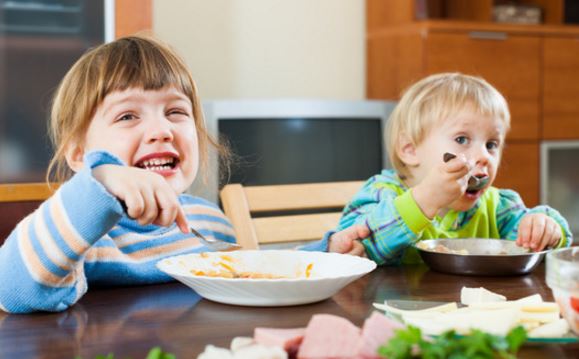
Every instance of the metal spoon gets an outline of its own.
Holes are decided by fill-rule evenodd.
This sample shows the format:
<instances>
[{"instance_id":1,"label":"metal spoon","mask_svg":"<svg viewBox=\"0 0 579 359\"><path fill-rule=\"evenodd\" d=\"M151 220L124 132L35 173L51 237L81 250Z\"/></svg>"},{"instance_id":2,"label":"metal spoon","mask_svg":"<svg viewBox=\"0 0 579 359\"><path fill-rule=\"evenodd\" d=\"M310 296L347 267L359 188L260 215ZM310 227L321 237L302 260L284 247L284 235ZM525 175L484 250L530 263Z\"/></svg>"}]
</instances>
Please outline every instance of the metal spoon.
<instances>
[{"instance_id":1,"label":"metal spoon","mask_svg":"<svg viewBox=\"0 0 579 359\"><path fill-rule=\"evenodd\" d=\"M480 178L475 176L471 176L468 180L467 191L477 191L485 187L489 180L489 178L487 177L482 177ZM444 153L443 158L443 162L447 162L457 157L456 156L456 155L446 152L448 153Z\"/></svg>"},{"instance_id":2,"label":"metal spoon","mask_svg":"<svg viewBox=\"0 0 579 359\"><path fill-rule=\"evenodd\" d=\"M204 245L213 249L217 251L232 251L241 249L242 247L236 243L232 243L220 240L213 238L206 238L196 230L194 228L190 227L191 232L197 237L199 238L200 242Z\"/></svg>"}]
</instances>

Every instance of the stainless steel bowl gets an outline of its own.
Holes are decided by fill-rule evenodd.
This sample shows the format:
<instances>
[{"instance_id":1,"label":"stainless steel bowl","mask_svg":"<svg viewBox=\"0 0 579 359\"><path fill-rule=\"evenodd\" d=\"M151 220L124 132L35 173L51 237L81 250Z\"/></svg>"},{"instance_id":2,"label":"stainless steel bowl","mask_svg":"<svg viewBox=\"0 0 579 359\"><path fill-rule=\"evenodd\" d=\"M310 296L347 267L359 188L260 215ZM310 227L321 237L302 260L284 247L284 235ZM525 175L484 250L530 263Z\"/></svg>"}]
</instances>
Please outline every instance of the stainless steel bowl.
<instances>
[{"instance_id":1,"label":"stainless steel bowl","mask_svg":"<svg viewBox=\"0 0 579 359\"><path fill-rule=\"evenodd\" d=\"M476 238L469 239L439 239L423 240L419 242L415 246L424 262L433 270L451 274L489 276L507 276L527 274L537 267L548 251L532 252L517 246L514 241L507 240ZM467 251L463 254L451 253L443 253L436 250L441 245L453 251Z\"/></svg>"}]
</instances>

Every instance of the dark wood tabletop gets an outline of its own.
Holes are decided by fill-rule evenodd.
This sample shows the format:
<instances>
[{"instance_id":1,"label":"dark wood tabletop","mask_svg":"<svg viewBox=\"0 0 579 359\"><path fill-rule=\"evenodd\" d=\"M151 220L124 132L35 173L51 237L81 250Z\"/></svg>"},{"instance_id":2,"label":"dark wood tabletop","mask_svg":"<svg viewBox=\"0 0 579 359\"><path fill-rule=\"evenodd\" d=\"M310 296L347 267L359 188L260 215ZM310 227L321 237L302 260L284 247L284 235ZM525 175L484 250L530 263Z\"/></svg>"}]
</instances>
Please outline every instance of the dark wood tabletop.
<instances>
[{"instance_id":1,"label":"dark wood tabletop","mask_svg":"<svg viewBox=\"0 0 579 359\"><path fill-rule=\"evenodd\" d=\"M423 265L379 268L346 287L330 299L314 304L289 307L263 308L224 305L201 299L189 288L179 283L134 287L112 288L93 288L74 306L65 312L18 315L0 314L0 358L76 358L91 359L100 354L114 353L116 358L144 358L151 347L158 346L180 358L195 358L209 344L227 347L234 336L251 336L256 326L284 328L305 326L314 313L329 313L347 318L359 326L373 309L372 303L391 299L441 301L459 301L461 287L483 287L502 294L511 300L538 293L547 301L554 299L544 280L544 263L530 275L512 277L476 277L449 275L433 272ZM579 344L528 344L520 353L522 358L579 358Z\"/></svg>"}]
</instances>

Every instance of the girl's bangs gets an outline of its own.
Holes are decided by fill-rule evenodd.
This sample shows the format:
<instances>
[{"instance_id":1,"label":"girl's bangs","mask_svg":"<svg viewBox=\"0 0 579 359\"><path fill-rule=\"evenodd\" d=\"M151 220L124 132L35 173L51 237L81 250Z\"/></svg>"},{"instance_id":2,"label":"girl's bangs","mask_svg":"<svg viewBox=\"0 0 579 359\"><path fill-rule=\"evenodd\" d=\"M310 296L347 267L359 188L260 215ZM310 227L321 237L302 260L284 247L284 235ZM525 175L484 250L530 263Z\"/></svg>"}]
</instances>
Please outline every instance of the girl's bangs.
<instances>
[{"instance_id":1,"label":"girl's bangs","mask_svg":"<svg viewBox=\"0 0 579 359\"><path fill-rule=\"evenodd\" d=\"M127 46L119 50L117 56L110 57L107 63L102 64L100 78L104 80L101 95L101 100L108 94L112 92L125 90L129 88L137 87L146 90L157 90L169 86L173 86L181 91L193 100L193 87L192 80L188 72L183 63L169 53L158 48L141 44L132 43Z\"/></svg>"}]
</instances>

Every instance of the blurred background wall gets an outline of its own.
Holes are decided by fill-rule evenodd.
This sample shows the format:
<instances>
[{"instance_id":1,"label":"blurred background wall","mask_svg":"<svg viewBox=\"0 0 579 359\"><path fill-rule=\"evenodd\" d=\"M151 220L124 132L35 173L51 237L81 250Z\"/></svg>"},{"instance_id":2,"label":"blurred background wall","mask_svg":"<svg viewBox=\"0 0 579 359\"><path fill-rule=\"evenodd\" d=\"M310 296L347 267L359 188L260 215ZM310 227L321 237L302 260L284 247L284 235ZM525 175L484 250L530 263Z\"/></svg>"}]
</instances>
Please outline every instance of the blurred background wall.
<instances>
[{"instance_id":1,"label":"blurred background wall","mask_svg":"<svg viewBox=\"0 0 579 359\"><path fill-rule=\"evenodd\" d=\"M156 35L173 45L185 58L193 73L203 100L223 98L266 98L289 97L357 100L365 98L365 2L360 0L153 0L153 30Z\"/></svg>"}]
</instances>

